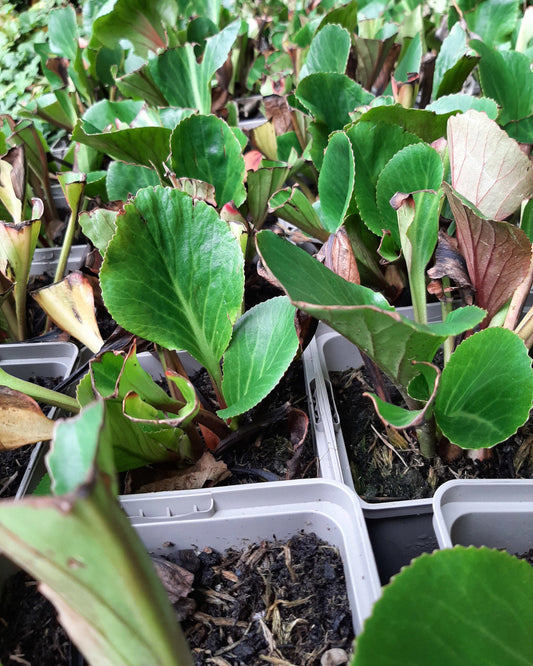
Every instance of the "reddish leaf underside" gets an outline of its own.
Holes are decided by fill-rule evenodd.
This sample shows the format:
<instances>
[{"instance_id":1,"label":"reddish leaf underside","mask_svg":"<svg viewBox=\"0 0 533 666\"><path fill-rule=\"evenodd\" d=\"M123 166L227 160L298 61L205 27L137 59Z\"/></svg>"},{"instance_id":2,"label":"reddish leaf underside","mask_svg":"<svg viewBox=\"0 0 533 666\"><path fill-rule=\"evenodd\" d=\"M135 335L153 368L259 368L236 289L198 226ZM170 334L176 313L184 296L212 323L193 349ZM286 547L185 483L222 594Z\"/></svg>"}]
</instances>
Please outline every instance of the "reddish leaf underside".
<instances>
[{"instance_id":1,"label":"reddish leaf underside","mask_svg":"<svg viewBox=\"0 0 533 666\"><path fill-rule=\"evenodd\" d=\"M480 327L486 327L493 316L511 297L515 290L527 275L531 258L531 244L526 234L520 229L508 223L482 219L460 200L450 187L446 187L446 192L457 226L457 236L459 249L466 262L470 278L476 294L475 301L478 306L486 309L488 313Z\"/></svg>"}]
</instances>

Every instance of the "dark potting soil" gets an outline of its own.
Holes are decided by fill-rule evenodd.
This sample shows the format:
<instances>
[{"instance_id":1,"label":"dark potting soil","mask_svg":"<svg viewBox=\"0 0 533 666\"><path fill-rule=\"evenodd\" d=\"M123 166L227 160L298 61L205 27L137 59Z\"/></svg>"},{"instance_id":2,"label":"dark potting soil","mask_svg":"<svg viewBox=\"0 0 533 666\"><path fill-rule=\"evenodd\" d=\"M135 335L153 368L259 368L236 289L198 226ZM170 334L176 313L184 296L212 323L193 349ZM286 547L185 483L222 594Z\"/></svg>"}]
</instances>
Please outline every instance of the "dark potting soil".
<instances>
[{"instance_id":1,"label":"dark potting soil","mask_svg":"<svg viewBox=\"0 0 533 666\"><path fill-rule=\"evenodd\" d=\"M230 549L223 554L208 549L195 555L188 551L165 557L195 574L192 592L187 600L176 602L180 612L188 613L182 625L197 665L213 663L235 666L251 666L264 663L293 664L304 666L319 664L322 655L329 649L338 648L349 655L354 637L342 562L337 550L311 534L300 534L285 542L274 541L251 545L243 550Z\"/></svg>"},{"instance_id":2,"label":"dark potting soil","mask_svg":"<svg viewBox=\"0 0 533 666\"><path fill-rule=\"evenodd\" d=\"M34 666L68 666L69 660L70 641L65 631L58 622L53 605L38 592L36 582L23 572L19 572L6 581L4 593L0 602L0 662L5 666L20 664Z\"/></svg>"},{"instance_id":3,"label":"dark potting soil","mask_svg":"<svg viewBox=\"0 0 533 666\"><path fill-rule=\"evenodd\" d=\"M377 416L369 398L363 397L365 391L374 391L365 370L361 369L330 373L336 403L355 487L358 493L368 501L400 500L432 497L437 487L447 480L469 478L531 478L533 474L533 419L525 424L514 436L490 449L489 458L485 460L471 460L457 447L451 447L458 458L445 460L438 455L429 461L421 455L414 432L405 431L399 432L386 428ZM391 400L400 403L399 396L389 384Z\"/></svg>"},{"instance_id":4,"label":"dark potting soil","mask_svg":"<svg viewBox=\"0 0 533 666\"><path fill-rule=\"evenodd\" d=\"M197 664L217 663L221 666L250 666L267 663L309 666L320 664L321 657L327 650L336 649L336 655L346 653L347 664L354 637L342 562L338 551L312 534L299 534L286 542L274 541L251 545L242 550L231 549L222 554L210 549L202 551L173 551L170 542L163 547L164 558L195 574L190 595L178 600L171 598ZM57 621L54 607L38 592L36 582L20 571L9 580L0 607L0 662L6 666L17 663L33 666L72 666L69 638ZM170 584L167 588L172 595L175 591Z\"/></svg>"}]
</instances>

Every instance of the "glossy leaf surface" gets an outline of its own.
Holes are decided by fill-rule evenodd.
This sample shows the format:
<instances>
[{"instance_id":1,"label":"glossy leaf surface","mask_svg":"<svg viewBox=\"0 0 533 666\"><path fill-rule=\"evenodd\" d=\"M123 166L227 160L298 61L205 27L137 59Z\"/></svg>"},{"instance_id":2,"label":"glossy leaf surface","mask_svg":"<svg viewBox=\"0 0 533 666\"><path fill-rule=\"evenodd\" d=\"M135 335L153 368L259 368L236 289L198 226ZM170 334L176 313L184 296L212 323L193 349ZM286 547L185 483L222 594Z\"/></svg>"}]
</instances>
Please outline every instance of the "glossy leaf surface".
<instances>
[{"instance_id":1,"label":"glossy leaf surface","mask_svg":"<svg viewBox=\"0 0 533 666\"><path fill-rule=\"evenodd\" d=\"M171 349L185 349L203 365L215 379L220 376L219 362L231 338L233 324L239 314L243 293L243 257L238 242L227 225L219 219L214 209L201 201L194 205L192 199L185 193L160 187L142 189L117 219L117 232L109 244L101 271L101 282L104 301L115 320L127 330Z\"/></svg>"},{"instance_id":2,"label":"glossy leaf surface","mask_svg":"<svg viewBox=\"0 0 533 666\"><path fill-rule=\"evenodd\" d=\"M319 176L318 186L322 216L322 224L329 233L335 233L343 221L349 206L354 185L354 159L350 141L344 132L336 132L330 137Z\"/></svg>"},{"instance_id":3,"label":"glossy leaf surface","mask_svg":"<svg viewBox=\"0 0 533 666\"><path fill-rule=\"evenodd\" d=\"M300 81L310 74L320 72L332 72L340 74L344 74L348 60L350 48L350 36L347 30L336 24L328 24L318 31L312 41L304 64L299 75Z\"/></svg>"},{"instance_id":4,"label":"glossy leaf surface","mask_svg":"<svg viewBox=\"0 0 533 666\"><path fill-rule=\"evenodd\" d=\"M223 418L229 418L245 412L265 397L277 384L293 359L299 344L294 324L296 310L287 297L284 296L270 299L248 310L238 321L234 328L233 337L224 357L222 391L228 407L216 413Z\"/></svg>"},{"instance_id":5,"label":"glossy leaf surface","mask_svg":"<svg viewBox=\"0 0 533 666\"><path fill-rule=\"evenodd\" d=\"M194 115L181 121L174 130L171 139L171 167L176 176L196 179L212 184L215 188L216 205L221 206L232 200L236 206L241 205L247 195L244 187L245 165L240 145L229 126L222 120L213 116Z\"/></svg>"},{"instance_id":6,"label":"glossy leaf surface","mask_svg":"<svg viewBox=\"0 0 533 666\"><path fill-rule=\"evenodd\" d=\"M464 448L483 448L490 447L510 437L527 420L533 399L533 371L527 349L521 339L513 332L503 328L488 328L464 340L454 352L442 373L440 388L435 404L435 415L439 426L450 441Z\"/></svg>"},{"instance_id":7,"label":"glossy leaf surface","mask_svg":"<svg viewBox=\"0 0 533 666\"><path fill-rule=\"evenodd\" d=\"M390 666L394 664L408 664L412 666L470 666L475 663L490 666L527 666L533 651L533 635L524 619L533 613L533 568L525 561L521 561L504 552L485 548L479 549L458 547L422 555L401 571L383 590L383 595L375 604L372 615L365 623L363 633L356 639L356 648L352 666ZM442 621L444 607L447 621Z\"/></svg>"}]
</instances>

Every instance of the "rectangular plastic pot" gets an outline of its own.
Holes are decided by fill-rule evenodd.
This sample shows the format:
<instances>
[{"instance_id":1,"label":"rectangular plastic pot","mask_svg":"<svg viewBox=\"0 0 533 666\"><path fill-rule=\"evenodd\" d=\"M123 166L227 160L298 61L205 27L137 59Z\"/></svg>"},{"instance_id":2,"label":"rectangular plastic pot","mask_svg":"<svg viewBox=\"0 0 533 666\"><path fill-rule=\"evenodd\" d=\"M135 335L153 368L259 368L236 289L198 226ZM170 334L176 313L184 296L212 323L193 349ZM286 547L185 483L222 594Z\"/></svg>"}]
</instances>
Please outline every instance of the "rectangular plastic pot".
<instances>
[{"instance_id":1,"label":"rectangular plastic pot","mask_svg":"<svg viewBox=\"0 0 533 666\"><path fill-rule=\"evenodd\" d=\"M17 378L27 380L31 378L40 376L65 379L71 372L78 356L78 348L75 344L68 342L43 342L41 343L24 343L4 344L0 345L0 367ZM44 472L43 456L47 449L45 444L39 443L34 446L31 457L16 494L15 498L20 498L25 494L33 491ZM57 411L53 407L48 415L52 417Z\"/></svg>"},{"instance_id":2,"label":"rectangular plastic pot","mask_svg":"<svg viewBox=\"0 0 533 666\"><path fill-rule=\"evenodd\" d=\"M513 554L521 554L533 547L533 480L528 479L451 480L438 488L433 499L434 507L434 528L440 548L448 548L458 545L486 546L491 548L504 549Z\"/></svg>"},{"instance_id":3,"label":"rectangular plastic pot","mask_svg":"<svg viewBox=\"0 0 533 666\"><path fill-rule=\"evenodd\" d=\"M347 587L355 634L360 632L365 618L369 616L381 589L362 511L354 494L345 487L333 482L313 479L255 484L189 491L141 494L121 497L122 506L149 552L158 552L164 542L171 541L178 548L197 548L212 547L220 551L267 539L286 539L302 531L315 534L339 549L344 564Z\"/></svg>"}]
</instances>

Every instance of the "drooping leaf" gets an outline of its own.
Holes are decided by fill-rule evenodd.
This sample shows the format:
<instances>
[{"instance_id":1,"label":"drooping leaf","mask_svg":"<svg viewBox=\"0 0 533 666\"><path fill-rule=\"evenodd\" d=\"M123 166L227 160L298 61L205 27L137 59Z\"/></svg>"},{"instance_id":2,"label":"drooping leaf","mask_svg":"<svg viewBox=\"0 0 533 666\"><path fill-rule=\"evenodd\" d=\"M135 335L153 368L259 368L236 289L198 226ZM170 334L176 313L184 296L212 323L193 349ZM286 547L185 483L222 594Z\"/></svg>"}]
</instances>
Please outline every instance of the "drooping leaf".
<instances>
[{"instance_id":1,"label":"drooping leaf","mask_svg":"<svg viewBox=\"0 0 533 666\"><path fill-rule=\"evenodd\" d=\"M352 666L389 666L394 663L415 666L468 666L472 664L526 666L533 650L533 636L523 618L533 612L533 570L529 564L502 551L457 547L422 555L401 571L383 590L382 597L376 602L371 617L366 620L363 631L357 638ZM445 607L446 622L442 622Z\"/></svg>"},{"instance_id":2,"label":"drooping leaf","mask_svg":"<svg viewBox=\"0 0 533 666\"><path fill-rule=\"evenodd\" d=\"M93 663L123 664L143 662L153 664L182 663L189 666L188 651L171 607L143 546L113 495L110 475L111 443L100 436L103 413L103 403L95 403L84 411L74 429L64 430L58 427L55 445L70 453L57 462L63 467L61 487L72 492L62 497L30 497L15 503L7 501L0 502L0 529L3 552L41 582L40 590L56 604L67 630L87 659ZM73 447L79 452L75 466L69 467Z\"/></svg>"},{"instance_id":3,"label":"drooping leaf","mask_svg":"<svg viewBox=\"0 0 533 666\"><path fill-rule=\"evenodd\" d=\"M166 161L170 152L170 141L171 131L163 127L140 127L95 134L89 134L84 130L83 121L78 121L72 135L72 139L100 151L114 159L128 163L141 165L155 169L162 177L164 173L163 165Z\"/></svg>"},{"instance_id":4,"label":"drooping leaf","mask_svg":"<svg viewBox=\"0 0 533 666\"><path fill-rule=\"evenodd\" d=\"M160 187L140 190L135 198L125 206L124 213L117 218L117 232L109 244L100 275L104 301L115 321L131 332L171 349L187 349L215 378L220 376L219 362L231 338L232 326L239 313L243 294L243 256L237 241L226 224L219 219L214 209L201 201L194 205L192 199L185 193ZM145 279L147 270L151 279Z\"/></svg>"},{"instance_id":5,"label":"drooping leaf","mask_svg":"<svg viewBox=\"0 0 533 666\"><path fill-rule=\"evenodd\" d=\"M354 156L355 168L354 195L361 216L366 226L378 236L382 236L382 228L381 217L376 198L376 191L378 179L384 167L395 154L407 145L421 141L417 136L408 133L393 124L360 122L346 131L351 143Z\"/></svg>"},{"instance_id":6,"label":"drooping leaf","mask_svg":"<svg viewBox=\"0 0 533 666\"><path fill-rule=\"evenodd\" d=\"M240 145L230 128L223 120L213 116L196 115L185 119L177 125L172 134L171 141L171 167L176 176L198 179L211 184L215 187L215 196L219 207L232 200L237 207L242 204L246 196L244 185L245 165Z\"/></svg>"},{"instance_id":7,"label":"drooping leaf","mask_svg":"<svg viewBox=\"0 0 533 666\"><path fill-rule=\"evenodd\" d=\"M517 143L484 114L472 110L452 117L448 120L449 154L453 188L468 200L488 218L495 220L503 220L518 208L523 199L529 198L533 192L533 168L528 157L521 151Z\"/></svg>"},{"instance_id":8,"label":"drooping leaf","mask_svg":"<svg viewBox=\"0 0 533 666\"><path fill-rule=\"evenodd\" d=\"M533 372L527 348L522 340L513 332L507 329L492 327L479 332L464 340L454 352L442 372L440 387L435 403L435 415L438 425L449 440L461 447L474 449L491 447L511 436L527 420L533 401Z\"/></svg>"},{"instance_id":9,"label":"drooping leaf","mask_svg":"<svg viewBox=\"0 0 533 666\"><path fill-rule=\"evenodd\" d=\"M0 449L13 449L51 438L54 424L52 420L45 416L36 402L30 397L22 393L6 387L0 384Z\"/></svg>"},{"instance_id":10,"label":"drooping leaf","mask_svg":"<svg viewBox=\"0 0 533 666\"><path fill-rule=\"evenodd\" d=\"M487 310L486 324L511 297L515 290L528 274L531 258L531 242L524 231L509 223L485 219L474 210L445 182L444 187L455 220L459 249L466 262L470 279L475 292L476 304Z\"/></svg>"},{"instance_id":11,"label":"drooping leaf","mask_svg":"<svg viewBox=\"0 0 533 666\"><path fill-rule=\"evenodd\" d=\"M310 74L320 72L334 72L340 74L344 74L348 60L350 48L350 36L347 30L336 24L328 24L323 27L323 29L317 32L311 43L305 62L299 74L300 81Z\"/></svg>"},{"instance_id":12,"label":"drooping leaf","mask_svg":"<svg viewBox=\"0 0 533 666\"><path fill-rule=\"evenodd\" d=\"M211 88L210 84L216 70L223 65L240 29L240 20L231 23L218 33L206 40L206 44L201 62L197 62L196 56L193 45L188 43L176 48L165 51L158 56L149 61L149 67L152 78L163 94L168 105L179 107L196 109L202 114L208 114L211 110Z\"/></svg>"},{"instance_id":13,"label":"drooping leaf","mask_svg":"<svg viewBox=\"0 0 533 666\"><path fill-rule=\"evenodd\" d=\"M418 363L417 366L424 374L416 376L411 382L411 385L422 376L427 386L430 386L429 395L425 395L426 403L419 409L407 409L400 406L386 402L376 395L371 393L364 393L364 395L372 400L375 409L378 415L385 425L400 429L412 428L421 425L424 421L432 412L432 404L436 395L440 377L440 370L434 365L427 363Z\"/></svg>"},{"instance_id":14,"label":"drooping leaf","mask_svg":"<svg viewBox=\"0 0 533 666\"><path fill-rule=\"evenodd\" d=\"M293 359L299 344L294 324L295 308L285 296L270 299L250 309L240 318L235 326L232 339L224 357L222 391L228 407L217 412L219 416L226 419L245 412L263 399L277 384Z\"/></svg>"},{"instance_id":15,"label":"drooping leaf","mask_svg":"<svg viewBox=\"0 0 533 666\"><path fill-rule=\"evenodd\" d=\"M304 251L267 231L261 231L257 237L258 250L265 264L283 286L294 305L325 322L353 342L379 366L393 381L401 386L406 386L420 372L411 364L413 360L430 362L446 337L460 333L477 325L485 314L483 310L473 307L463 308L451 313L443 324L419 325L397 314L382 295L362 286L347 282L314 259Z\"/></svg>"},{"instance_id":16,"label":"drooping leaf","mask_svg":"<svg viewBox=\"0 0 533 666\"><path fill-rule=\"evenodd\" d=\"M354 185L354 158L350 141L344 132L337 132L332 134L328 143L319 177L318 186L322 216L322 224L329 233L335 233L343 221L349 206Z\"/></svg>"},{"instance_id":17,"label":"drooping leaf","mask_svg":"<svg viewBox=\"0 0 533 666\"><path fill-rule=\"evenodd\" d=\"M468 75L478 62L478 58L469 55L466 34L460 23L456 23L444 40L436 59L433 83L433 98L435 99L455 93L459 93Z\"/></svg>"},{"instance_id":18,"label":"drooping leaf","mask_svg":"<svg viewBox=\"0 0 533 666\"><path fill-rule=\"evenodd\" d=\"M99 351L103 344L96 320L93 289L89 280L79 270L71 273L61 281L32 292L33 297L54 323L84 344L95 353Z\"/></svg>"},{"instance_id":19,"label":"drooping leaf","mask_svg":"<svg viewBox=\"0 0 533 666\"><path fill-rule=\"evenodd\" d=\"M484 95L495 100L501 107L499 123L510 136L518 141L529 143L533 132L533 73L530 67L530 58L525 54L514 51L499 51L478 40L471 40L470 44L481 56L479 67L482 88Z\"/></svg>"},{"instance_id":20,"label":"drooping leaf","mask_svg":"<svg viewBox=\"0 0 533 666\"><path fill-rule=\"evenodd\" d=\"M106 176L106 187L109 200L127 200L129 196L135 196L140 188L158 185L160 181L157 172L150 168L144 166L129 164L114 161L109 164Z\"/></svg>"},{"instance_id":21,"label":"drooping leaf","mask_svg":"<svg viewBox=\"0 0 533 666\"><path fill-rule=\"evenodd\" d=\"M286 188L275 193L271 198L269 202L269 210L285 220L293 224L306 233L325 242L329 236L329 231L325 230L323 226L320 218L314 207L301 190L294 188Z\"/></svg>"}]
</instances>

